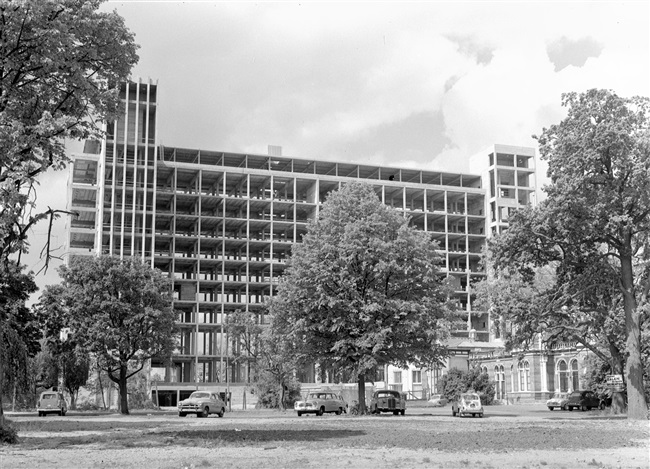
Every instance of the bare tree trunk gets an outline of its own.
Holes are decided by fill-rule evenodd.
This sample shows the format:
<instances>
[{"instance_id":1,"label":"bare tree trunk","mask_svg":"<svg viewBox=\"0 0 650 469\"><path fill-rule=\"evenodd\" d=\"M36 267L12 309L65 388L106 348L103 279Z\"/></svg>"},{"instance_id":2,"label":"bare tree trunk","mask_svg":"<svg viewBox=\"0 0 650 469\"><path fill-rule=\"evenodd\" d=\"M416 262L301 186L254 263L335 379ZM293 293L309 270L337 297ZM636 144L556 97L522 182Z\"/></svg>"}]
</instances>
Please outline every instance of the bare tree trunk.
<instances>
[{"instance_id":1,"label":"bare tree trunk","mask_svg":"<svg viewBox=\"0 0 650 469\"><path fill-rule=\"evenodd\" d=\"M101 370L98 366L97 373L98 371L98 382L100 391L102 398L103 410L107 409L106 405L106 401L105 399L103 386L101 376Z\"/></svg>"},{"instance_id":2,"label":"bare tree trunk","mask_svg":"<svg viewBox=\"0 0 650 469\"><path fill-rule=\"evenodd\" d=\"M284 383L281 383L280 388L280 406L281 410L285 411L286 410L285 403L285 387Z\"/></svg>"},{"instance_id":3,"label":"bare tree trunk","mask_svg":"<svg viewBox=\"0 0 650 469\"><path fill-rule=\"evenodd\" d=\"M4 366L3 359L3 350L0 349L0 428L3 428L5 425L5 418L3 409L2 398L2 393L1 391L3 387L4 381L4 369L3 364Z\"/></svg>"},{"instance_id":4,"label":"bare tree trunk","mask_svg":"<svg viewBox=\"0 0 650 469\"><path fill-rule=\"evenodd\" d=\"M366 413L365 384L365 376L363 372L358 375L358 404L359 414L362 415Z\"/></svg>"},{"instance_id":5,"label":"bare tree trunk","mask_svg":"<svg viewBox=\"0 0 650 469\"><path fill-rule=\"evenodd\" d=\"M119 382L120 404L120 412L125 415L129 415L128 402L127 375L128 369L125 365L121 365L120 368Z\"/></svg>"},{"instance_id":6,"label":"bare tree trunk","mask_svg":"<svg viewBox=\"0 0 650 469\"><path fill-rule=\"evenodd\" d=\"M645 399L643 380L643 369L641 357L640 328L640 316L634 291L633 269L632 261L631 248L620 255L621 266L621 283L624 303L626 334L626 346L627 358L625 366L625 374L627 382L628 409L627 414L628 419L637 420L647 420L647 405Z\"/></svg>"}]
</instances>

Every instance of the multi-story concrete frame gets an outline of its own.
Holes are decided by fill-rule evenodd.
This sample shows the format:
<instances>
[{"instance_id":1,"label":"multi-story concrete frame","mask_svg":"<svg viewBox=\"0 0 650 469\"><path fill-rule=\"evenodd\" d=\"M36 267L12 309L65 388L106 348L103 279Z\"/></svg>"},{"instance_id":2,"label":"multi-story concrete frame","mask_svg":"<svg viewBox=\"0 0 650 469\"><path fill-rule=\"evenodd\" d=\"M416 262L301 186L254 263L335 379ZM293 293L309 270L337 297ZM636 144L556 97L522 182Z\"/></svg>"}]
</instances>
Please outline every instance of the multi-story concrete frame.
<instances>
[{"instance_id":1,"label":"multi-story concrete frame","mask_svg":"<svg viewBox=\"0 0 650 469\"><path fill-rule=\"evenodd\" d=\"M490 188L486 200L486 213L489 213L488 226L488 236L500 233L507 229L509 218L514 211L530 204L535 205L536 177L535 152L534 148L496 144L470 158L470 168L482 175L485 188Z\"/></svg>"},{"instance_id":2,"label":"multi-story concrete frame","mask_svg":"<svg viewBox=\"0 0 650 469\"><path fill-rule=\"evenodd\" d=\"M70 209L80 214L70 222L69 249L70 256L97 254L138 257L169 274L173 281L174 307L179 313L180 344L165 378L167 389L180 389L200 383L204 385L245 380L246 370L228 359L232 356L224 318L237 309L261 314L264 299L273 294L277 280L284 270L293 244L300 241L310 219L316 216L328 193L351 181L361 179L371 184L382 201L411 218L411 223L437 240L444 262L442 274L450 278L459 307L466 312L467 326L455 334L468 337L470 329L476 341L489 341L489 314L473 310L470 283L485 276L478 261L487 236L486 197L482 176L284 157L275 148L272 155L255 155L157 146L156 123L157 85L151 82L124 84L121 91L125 115L107 127L107 138L100 144L87 144L82 154L75 155L69 190ZM314 381L308 374L304 379Z\"/></svg>"}]
</instances>

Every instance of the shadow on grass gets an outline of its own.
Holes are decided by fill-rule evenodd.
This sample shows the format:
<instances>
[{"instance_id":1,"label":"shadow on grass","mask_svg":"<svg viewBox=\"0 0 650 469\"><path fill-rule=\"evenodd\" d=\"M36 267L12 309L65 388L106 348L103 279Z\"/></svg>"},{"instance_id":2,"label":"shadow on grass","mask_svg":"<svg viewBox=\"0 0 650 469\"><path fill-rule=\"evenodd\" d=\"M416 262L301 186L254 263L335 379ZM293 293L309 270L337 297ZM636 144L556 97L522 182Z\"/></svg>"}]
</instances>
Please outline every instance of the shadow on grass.
<instances>
[{"instance_id":1,"label":"shadow on grass","mask_svg":"<svg viewBox=\"0 0 650 469\"><path fill-rule=\"evenodd\" d=\"M337 440L345 440L366 435L366 431L317 429L303 430L286 430L282 429L252 430L225 429L220 430L168 430L149 432L120 431L107 433L98 432L93 434L75 435L56 434L45 437L19 437L19 444L30 449L60 449L91 445L105 449L148 447L177 446L189 447L222 445L235 446L241 446L274 442L319 442Z\"/></svg>"},{"instance_id":2,"label":"shadow on grass","mask_svg":"<svg viewBox=\"0 0 650 469\"><path fill-rule=\"evenodd\" d=\"M277 441L300 442L312 442L323 441L333 439L348 439L354 437L366 435L366 432L358 430L335 430L321 429L299 430L280 430L276 429L262 430L244 430L230 429L228 430L185 430L169 432L170 431L157 432L156 434L162 437L173 437L194 440L217 440L229 443L250 442L268 442Z\"/></svg>"}]
</instances>

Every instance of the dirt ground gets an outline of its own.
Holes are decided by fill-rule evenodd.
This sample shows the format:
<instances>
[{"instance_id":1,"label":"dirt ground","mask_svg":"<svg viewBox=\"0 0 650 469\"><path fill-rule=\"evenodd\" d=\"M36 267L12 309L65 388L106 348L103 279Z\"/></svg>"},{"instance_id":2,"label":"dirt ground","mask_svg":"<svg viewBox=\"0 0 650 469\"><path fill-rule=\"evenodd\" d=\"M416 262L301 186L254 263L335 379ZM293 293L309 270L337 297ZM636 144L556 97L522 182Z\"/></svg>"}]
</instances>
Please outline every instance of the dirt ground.
<instances>
[{"instance_id":1,"label":"dirt ground","mask_svg":"<svg viewBox=\"0 0 650 469\"><path fill-rule=\"evenodd\" d=\"M298 417L293 412L279 413L242 411L227 413L224 418L179 418L173 413L144 413L127 416L70 414L65 417L13 417L13 425L19 429L20 441L18 445L0 446L0 468L279 468L489 468L650 468L650 430L648 422L629 422L623 418L594 413L587 416L574 413L570 418L557 419L558 412L545 418L525 416L497 416L482 418L454 418L446 414L434 415L426 413L397 416L388 415L355 417L334 415Z\"/></svg>"}]
</instances>

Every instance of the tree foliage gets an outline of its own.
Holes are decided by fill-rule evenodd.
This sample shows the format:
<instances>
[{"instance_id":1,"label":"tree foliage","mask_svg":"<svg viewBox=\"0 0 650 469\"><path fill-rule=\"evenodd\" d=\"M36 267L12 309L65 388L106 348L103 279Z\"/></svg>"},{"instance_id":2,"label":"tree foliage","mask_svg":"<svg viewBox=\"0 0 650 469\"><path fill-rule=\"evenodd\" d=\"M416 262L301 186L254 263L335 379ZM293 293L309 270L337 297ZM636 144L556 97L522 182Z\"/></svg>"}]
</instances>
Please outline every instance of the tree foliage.
<instances>
[{"instance_id":1,"label":"tree foliage","mask_svg":"<svg viewBox=\"0 0 650 469\"><path fill-rule=\"evenodd\" d=\"M355 182L347 184L340 190L329 194L318 219L312 220L301 243L294 245L290 264L281 280L276 297L271 302L272 320L284 322L287 340L291 341L303 362L315 361L325 366L350 372L357 377L359 385L359 402L363 404L366 374L388 363L404 369L410 364L429 366L445 354L444 341L448 335L449 323L446 291L438 274L439 257L434 243L427 234L409 226L409 220L397 211L382 204L370 185Z\"/></svg>"},{"instance_id":2,"label":"tree foliage","mask_svg":"<svg viewBox=\"0 0 650 469\"><path fill-rule=\"evenodd\" d=\"M293 377L297 364L296 350L293 342L286 337L287 326L282 315L267 325L259 325L259 317L255 314L238 310L228 316L227 323L228 331L232 341L234 360L239 363L246 363L258 397L258 405L265 407L284 409L288 406L292 406L296 398L300 396L300 383ZM268 310L264 309L264 313L268 314Z\"/></svg>"},{"instance_id":3,"label":"tree foliage","mask_svg":"<svg viewBox=\"0 0 650 469\"><path fill-rule=\"evenodd\" d=\"M70 161L65 153L64 139L82 140L98 136L101 128L99 123L113 115L119 102L116 85L128 78L131 69L138 59L132 33L125 27L123 19L115 13L98 12L102 0L0 0L0 54L1 60L0 71L0 208L0 259L6 259L9 254L25 249L28 230L34 223L56 212L34 214L36 177L48 169L62 169Z\"/></svg>"},{"instance_id":4,"label":"tree foliage","mask_svg":"<svg viewBox=\"0 0 650 469\"><path fill-rule=\"evenodd\" d=\"M238 364L245 364L248 371L247 381L251 380L255 381L258 373L258 360L261 356L261 349L262 347L261 338L263 330L259 323L257 314L244 311L238 309L226 317L226 325L232 346L232 354L234 362Z\"/></svg>"},{"instance_id":5,"label":"tree foliage","mask_svg":"<svg viewBox=\"0 0 650 469\"><path fill-rule=\"evenodd\" d=\"M36 189L38 176L49 169L62 169L69 161L64 148L64 139L86 139L100 135L100 122L113 115L119 102L116 85L128 78L131 69L138 59L132 33L125 27L123 19L115 13L98 12L102 0L0 0L0 281L6 282L11 273L10 256L16 252L20 263L20 254L28 249L28 233L36 223L49 217L50 223L63 212L55 207L40 213L36 212ZM12 380L11 371L3 372L4 361L0 359L0 379L6 375ZM44 250L46 267L50 256L49 238ZM0 400L0 427L5 420ZM0 328L8 331L8 325L0 323ZM8 344L21 344L19 340Z\"/></svg>"},{"instance_id":6,"label":"tree foliage","mask_svg":"<svg viewBox=\"0 0 650 469\"><path fill-rule=\"evenodd\" d=\"M29 369L28 361L36 355L40 349L39 339L41 335L37 322L26 305L29 295L37 290L32 274L24 274L23 269L14 261L8 261L4 270L0 268L0 361L3 365L0 369L0 380L1 386L0 393L6 393L11 391L15 388L25 390L31 381L27 373Z\"/></svg>"},{"instance_id":7,"label":"tree foliage","mask_svg":"<svg viewBox=\"0 0 650 469\"><path fill-rule=\"evenodd\" d=\"M643 323L648 320L650 281L650 183L650 99L638 97L624 99L607 90L591 90L582 94L570 93L563 95L563 103L568 109L568 116L560 123L544 130L538 138L541 157L548 161L551 184L545 188L548 197L536 207L522 211L511 219L508 231L490 244L490 265L498 278L522 282L532 289L538 268L551 268L554 279L552 286L537 291L528 314L523 310L513 316L507 309L495 311L515 319L519 334L544 332L554 339L571 338L591 347L599 337L615 370L618 363L624 362L628 394L628 419L646 418L647 405L644 396L641 332Z\"/></svg>"},{"instance_id":8,"label":"tree foliage","mask_svg":"<svg viewBox=\"0 0 650 469\"><path fill-rule=\"evenodd\" d=\"M153 269L137 260L123 260L109 256L103 257L73 258L69 267L60 267L61 285L48 286L41 298L40 303L49 337L57 337L60 330L70 330L69 336L65 340L95 356L99 367L108 373L109 378L119 386L122 413L128 414L127 380L143 368L147 361L152 358L169 359L176 344L174 331L175 313L171 307L170 281L159 271Z\"/></svg>"}]
</instances>

